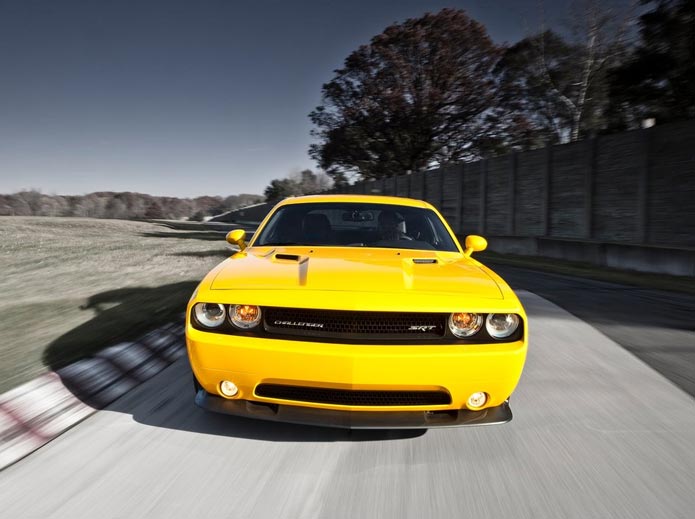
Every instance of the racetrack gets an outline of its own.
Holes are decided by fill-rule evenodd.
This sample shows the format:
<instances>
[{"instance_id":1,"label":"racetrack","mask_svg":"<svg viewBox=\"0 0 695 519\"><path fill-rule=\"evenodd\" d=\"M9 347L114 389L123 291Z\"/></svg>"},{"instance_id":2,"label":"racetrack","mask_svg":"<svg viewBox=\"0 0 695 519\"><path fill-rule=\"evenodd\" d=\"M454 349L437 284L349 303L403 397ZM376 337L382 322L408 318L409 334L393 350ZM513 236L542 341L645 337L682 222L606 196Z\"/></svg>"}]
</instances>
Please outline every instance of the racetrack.
<instances>
[{"instance_id":1,"label":"racetrack","mask_svg":"<svg viewBox=\"0 0 695 519\"><path fill-rule=\"evenodd\" d=\"M606 518L690 518L695 514L695 400L678 387L588 324L537 295L520 292L529 316L531 339L527 364L519 387L512 398L513 422L499 426L409 431L348 431L263 422L205 413L193 405L193 392L187 360L182 360L30 456L0 473L0 517L170 517L289 517L339 517Z\"/></svg>"}]
</instances>

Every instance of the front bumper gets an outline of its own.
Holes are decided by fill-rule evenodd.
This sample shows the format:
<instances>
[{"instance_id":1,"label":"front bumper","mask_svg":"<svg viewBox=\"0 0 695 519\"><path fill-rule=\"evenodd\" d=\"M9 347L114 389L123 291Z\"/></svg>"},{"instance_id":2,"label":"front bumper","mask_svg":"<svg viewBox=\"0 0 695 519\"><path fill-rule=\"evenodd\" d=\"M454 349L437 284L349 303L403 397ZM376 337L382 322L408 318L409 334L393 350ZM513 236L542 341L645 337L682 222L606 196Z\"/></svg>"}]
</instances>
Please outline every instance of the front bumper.
<instances>
[{"instance_id":1,"label":"front bumper","mask_svg":"<svg viewBox=\"0 0 695 519\"><path fill-rule=\"evenodd\" d=\"M511 421L512 414L508 400L498 406L484 409L480 411L471 411L466 409L437 411L351 411L266 403L243 400L231 400L210 394L201 388L196 395L195 403L202 408L209 411L232 415L278 422L285 422L308 425L350 429L413 429L501 424Z\"/></svg>"},{"instance_id":2,"label":"front bumper","mask_svg":"<svg viewBox=\"0 0 695 519\"><path fill-rule=\"evenodd\" d=\"M245 400L260 404L336 411L339 422L347 412L352 417L383 414L394 417L401 413L423 426L431 421L456 414L454 421L468 422L467 413L458 416L472 393L480 391L487 392L489 399L487 406L481 410L471 411L470 418L481 416L481 411L502 406L512 393L520 377L526 353L526 340L510 343L467 346L463 347L428 345L419 346L351 345L264 339L252 337L235 337L198 331L189 327L187 337L189 358L193 372L203 390L226 402L203 407L223 407L237 411L232 414L247 415ZM263 396L255 391L259 384L270 384L343 390L408 391L444 391L451 396L450 404L432 404L404 405L364 404L365 409L356 404L322 403L312 400ZM228 402L218 394L221 380L231 380L239 389L239 394ZM491 423L509 421L495 417ZM367 418L364 422L369 424L374 418Z\"/></svg>"}]
</instances>

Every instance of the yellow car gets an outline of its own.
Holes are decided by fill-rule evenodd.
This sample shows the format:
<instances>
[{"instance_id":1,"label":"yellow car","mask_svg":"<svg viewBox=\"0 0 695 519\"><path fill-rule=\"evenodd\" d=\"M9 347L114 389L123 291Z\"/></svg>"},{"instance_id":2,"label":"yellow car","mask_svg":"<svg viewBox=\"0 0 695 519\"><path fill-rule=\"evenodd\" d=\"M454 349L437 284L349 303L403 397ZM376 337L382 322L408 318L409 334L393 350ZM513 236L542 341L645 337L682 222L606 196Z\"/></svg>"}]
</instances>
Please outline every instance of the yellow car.
<instances>
[{"instance_id":1,"label":"yellow car","mask_svg":"<svg viewBox=\"0 0 695 519\"><path fill-rule=\"evenodd\" d=\"M428 203L413 199L359 195L317 195L287 199L274 207L247 245L243 229L230 232L226 239L241 249L208 273L194 293L187 308L186 341L196 389L196 403L207 410L262 419L349 428L417 428L504 423L512 419L508 400L520 379L527 351L527 318L518 298L502 279L470 256L488 245L481 236L467 236L463 250L444 218Z\"/></svg>"}]
</instances>

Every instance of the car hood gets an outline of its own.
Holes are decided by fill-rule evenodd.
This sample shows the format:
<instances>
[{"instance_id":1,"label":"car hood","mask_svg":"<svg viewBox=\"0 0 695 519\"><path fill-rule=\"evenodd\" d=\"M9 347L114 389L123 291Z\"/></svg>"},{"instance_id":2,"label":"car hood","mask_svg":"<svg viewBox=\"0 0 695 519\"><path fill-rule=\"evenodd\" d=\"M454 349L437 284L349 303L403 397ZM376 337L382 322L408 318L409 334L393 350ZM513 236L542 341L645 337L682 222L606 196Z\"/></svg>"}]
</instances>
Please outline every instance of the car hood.
<instances>
[{"instance_id":1,"label":"car hood","mask_svg":"<svg viewBox=\"0 0 695 519\"><path fill-rule=\"evenodd\" d=\"M397 249L335 248L263 248L248 249L235 255L223 264L212 281L211 290L292 290L309 291L313 290L353 292L392 293L415 292L469 294L485 299L504 299L498 284L474 261L458 253L443 253L432 251L418 251Z\"/></svg>"}]
</instances>

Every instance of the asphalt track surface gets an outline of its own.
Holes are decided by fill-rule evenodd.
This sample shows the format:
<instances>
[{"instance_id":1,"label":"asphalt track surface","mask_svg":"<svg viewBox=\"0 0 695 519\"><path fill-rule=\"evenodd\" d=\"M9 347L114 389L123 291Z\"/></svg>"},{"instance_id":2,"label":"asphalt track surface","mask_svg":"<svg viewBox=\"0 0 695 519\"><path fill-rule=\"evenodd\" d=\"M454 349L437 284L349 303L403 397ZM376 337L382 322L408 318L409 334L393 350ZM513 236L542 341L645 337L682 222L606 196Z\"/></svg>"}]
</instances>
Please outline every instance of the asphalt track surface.
<instances>
[{"instance_id":1,"label":"asphalt track surface","mask_svg":"<svg viewBox=\"0 0 695 519\"><path fill-rule=\"evenodd\" d=\"M523 378L512 399L513 421L506 425L417 431L348 431L264 422L206 413L193 405L193 390L185 358L38 451L0 473L0 518L40 517L293 518L427 518L431 517L512 518L693 518L695 513L695 402L691 396L593 326L535 294L521 292L530 319L531 343Z\"/></svg>"},{"instance_id":2,"label":"asphalt track surface","mask_svg":"<svg viewBox=\"0 0 695 519\"><path fill-rule=\"evenodd\" d=\"M502 276L513 288L528 290L553 302L590 324L664 375L695 398L695 295L625 285L490 263L491 267Z\"/></svg>"}]
</instances>

